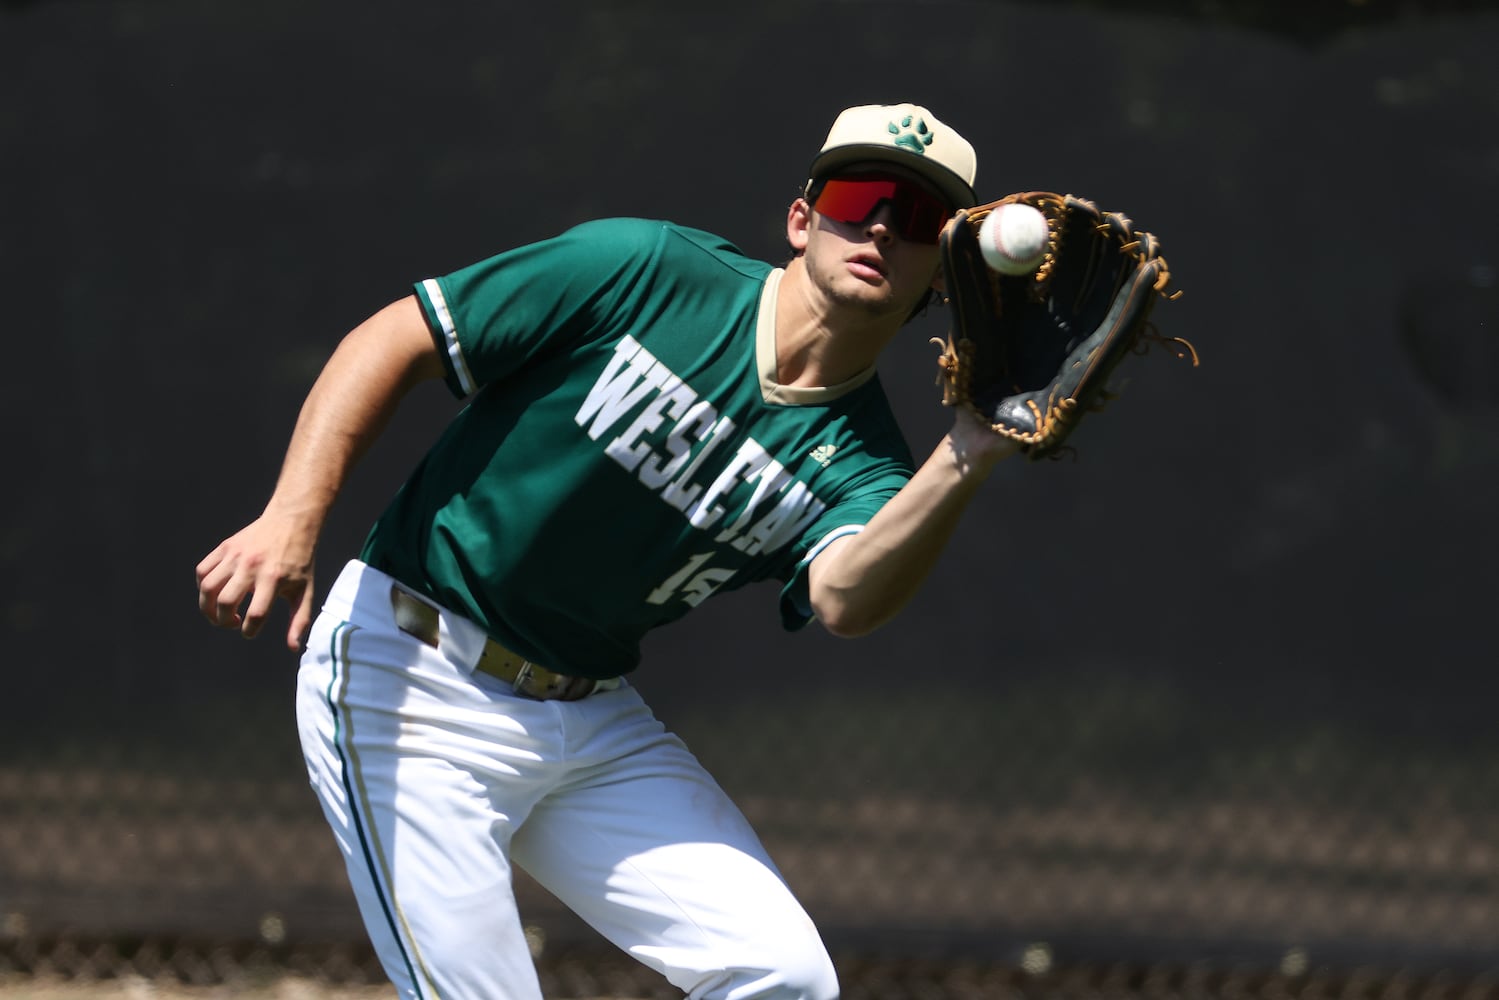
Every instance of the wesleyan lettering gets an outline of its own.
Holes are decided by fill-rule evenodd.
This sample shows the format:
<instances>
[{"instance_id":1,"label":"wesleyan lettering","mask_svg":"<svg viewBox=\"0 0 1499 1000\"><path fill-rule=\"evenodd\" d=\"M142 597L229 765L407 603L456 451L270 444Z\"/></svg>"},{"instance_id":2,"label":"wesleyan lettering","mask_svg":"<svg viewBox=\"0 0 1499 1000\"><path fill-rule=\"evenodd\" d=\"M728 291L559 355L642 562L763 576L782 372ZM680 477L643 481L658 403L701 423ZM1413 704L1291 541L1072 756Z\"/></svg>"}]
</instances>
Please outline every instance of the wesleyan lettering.
<instances>
[{"instance_id":1,"label":"wesleyan lettering","mask_svg":"<svg viewBox=\"0 0 1499 1000\"><path fill-rule=\"evenodd\" d=\"M718 411L632 337L622 338L574 417L576 422L595 441L634 413L629 423L605 445L605 453L664 501L684 513L692 525L704 531L721 522L729 512L724 501L740 483L753 484L752 496L736 518L714 538L752 556L786 545L826 509L826 505L755 440L747 437L704 488L697 475L735 430L734 421ZM755 517L774 497L775 503Z\"/></svg>"}]
</instances>

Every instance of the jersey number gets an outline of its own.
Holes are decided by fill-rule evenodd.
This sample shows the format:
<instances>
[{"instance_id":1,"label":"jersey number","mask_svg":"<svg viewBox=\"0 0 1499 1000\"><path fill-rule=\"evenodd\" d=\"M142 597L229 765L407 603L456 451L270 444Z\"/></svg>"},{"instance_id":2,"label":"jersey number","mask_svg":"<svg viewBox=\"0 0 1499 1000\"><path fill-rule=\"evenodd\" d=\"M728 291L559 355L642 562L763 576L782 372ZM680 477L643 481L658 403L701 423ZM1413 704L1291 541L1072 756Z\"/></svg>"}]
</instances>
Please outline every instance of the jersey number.
<instances>
[{"instance_id":1,"label":"jersey number","mask_svg":"<svg viewBox=\"0 0 1499 1000\"><path fill-rule=\"evenodd\" d=\"M661 606L677 596L694 608L734 575L732 569L720 568L699 569L713 556L711 552L691 557L683 568L667 579L647 596L647 602Z\"/></svg>"}]
</instances>

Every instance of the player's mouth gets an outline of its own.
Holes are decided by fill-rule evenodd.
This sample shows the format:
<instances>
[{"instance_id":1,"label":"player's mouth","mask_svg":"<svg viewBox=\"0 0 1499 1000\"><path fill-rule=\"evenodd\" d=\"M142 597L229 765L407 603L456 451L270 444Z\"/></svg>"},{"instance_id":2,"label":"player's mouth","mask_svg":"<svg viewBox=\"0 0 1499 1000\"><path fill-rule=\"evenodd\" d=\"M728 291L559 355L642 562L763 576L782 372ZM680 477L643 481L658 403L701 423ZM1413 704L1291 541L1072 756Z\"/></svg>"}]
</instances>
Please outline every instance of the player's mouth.
<instances>
[{"instance_id":1,"label":"player's mouth","mask_svg":"<svg viewBox=\"0 0 1499 1000\"><path fill-rule=\"evenodd\" d=\"M878 254L858 254L849 259L848 264L851 271L858 276L867 280L877 280L887 278L887 271L885 263Z\"/></svg>"}]
</instances>

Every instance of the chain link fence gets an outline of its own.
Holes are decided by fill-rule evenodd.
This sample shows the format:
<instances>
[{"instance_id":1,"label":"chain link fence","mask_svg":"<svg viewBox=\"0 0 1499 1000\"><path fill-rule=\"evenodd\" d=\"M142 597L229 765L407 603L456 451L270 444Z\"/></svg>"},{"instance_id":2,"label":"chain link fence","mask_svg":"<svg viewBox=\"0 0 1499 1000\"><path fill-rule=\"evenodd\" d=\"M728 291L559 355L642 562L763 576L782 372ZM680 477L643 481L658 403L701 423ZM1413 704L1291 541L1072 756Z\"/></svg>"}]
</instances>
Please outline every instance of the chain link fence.
<instances>
[{"instance_id":1,"label":"chain link fence","mask_svg":"<svg viewBox=\"0 0 1499 1000\"><path fill-rule=\"evenodd\" d=\"M1295 722L1284 707L1274 719L1243 703L1197 703L1119 673L971 688L965 695L896 699L887 692L769 692L775 705L739 692L732 710L697 709L676 726L742 805L839 956L851 997L1151 994L1155 996L1480 997L1493 987L1499 940L1499 747L1484 726L1437 742L1429 734ZM90 979L132 975L201 984L243 981L275 969L341 984L379 983L337 855L286 734L246 707L221 723L228 742L192 753L143 752L140 740L38 754L11 746L0 786L0 971ZM537 887L523 880L520 898L552 996L659 996L663 985L610 949Z\"/></svg>"}]
</instances>

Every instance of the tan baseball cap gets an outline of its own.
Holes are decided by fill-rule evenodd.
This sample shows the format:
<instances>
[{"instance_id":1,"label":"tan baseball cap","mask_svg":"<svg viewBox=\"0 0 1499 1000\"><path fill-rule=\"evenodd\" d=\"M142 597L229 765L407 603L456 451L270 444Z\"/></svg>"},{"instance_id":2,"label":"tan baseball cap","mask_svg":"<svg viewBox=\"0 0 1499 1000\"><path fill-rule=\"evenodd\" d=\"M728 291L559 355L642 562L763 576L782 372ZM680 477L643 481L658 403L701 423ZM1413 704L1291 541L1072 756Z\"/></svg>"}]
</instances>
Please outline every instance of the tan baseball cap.
<instances>
[{"instance_id":1,"label":"tan baseball cap","mask_svg":"<svg viewBox=\"0 0 1499 1000\"><path fill-rule=\"evenodd\" d=\"M809 168L809 183L846 165L871 161L896 163L916 172L934 184L957 208L975 206L976 154L973 145L923 107L908 103L889 105L866 105L848 108L837 117L823 147Z\"/></svg>"}]
</instances>

